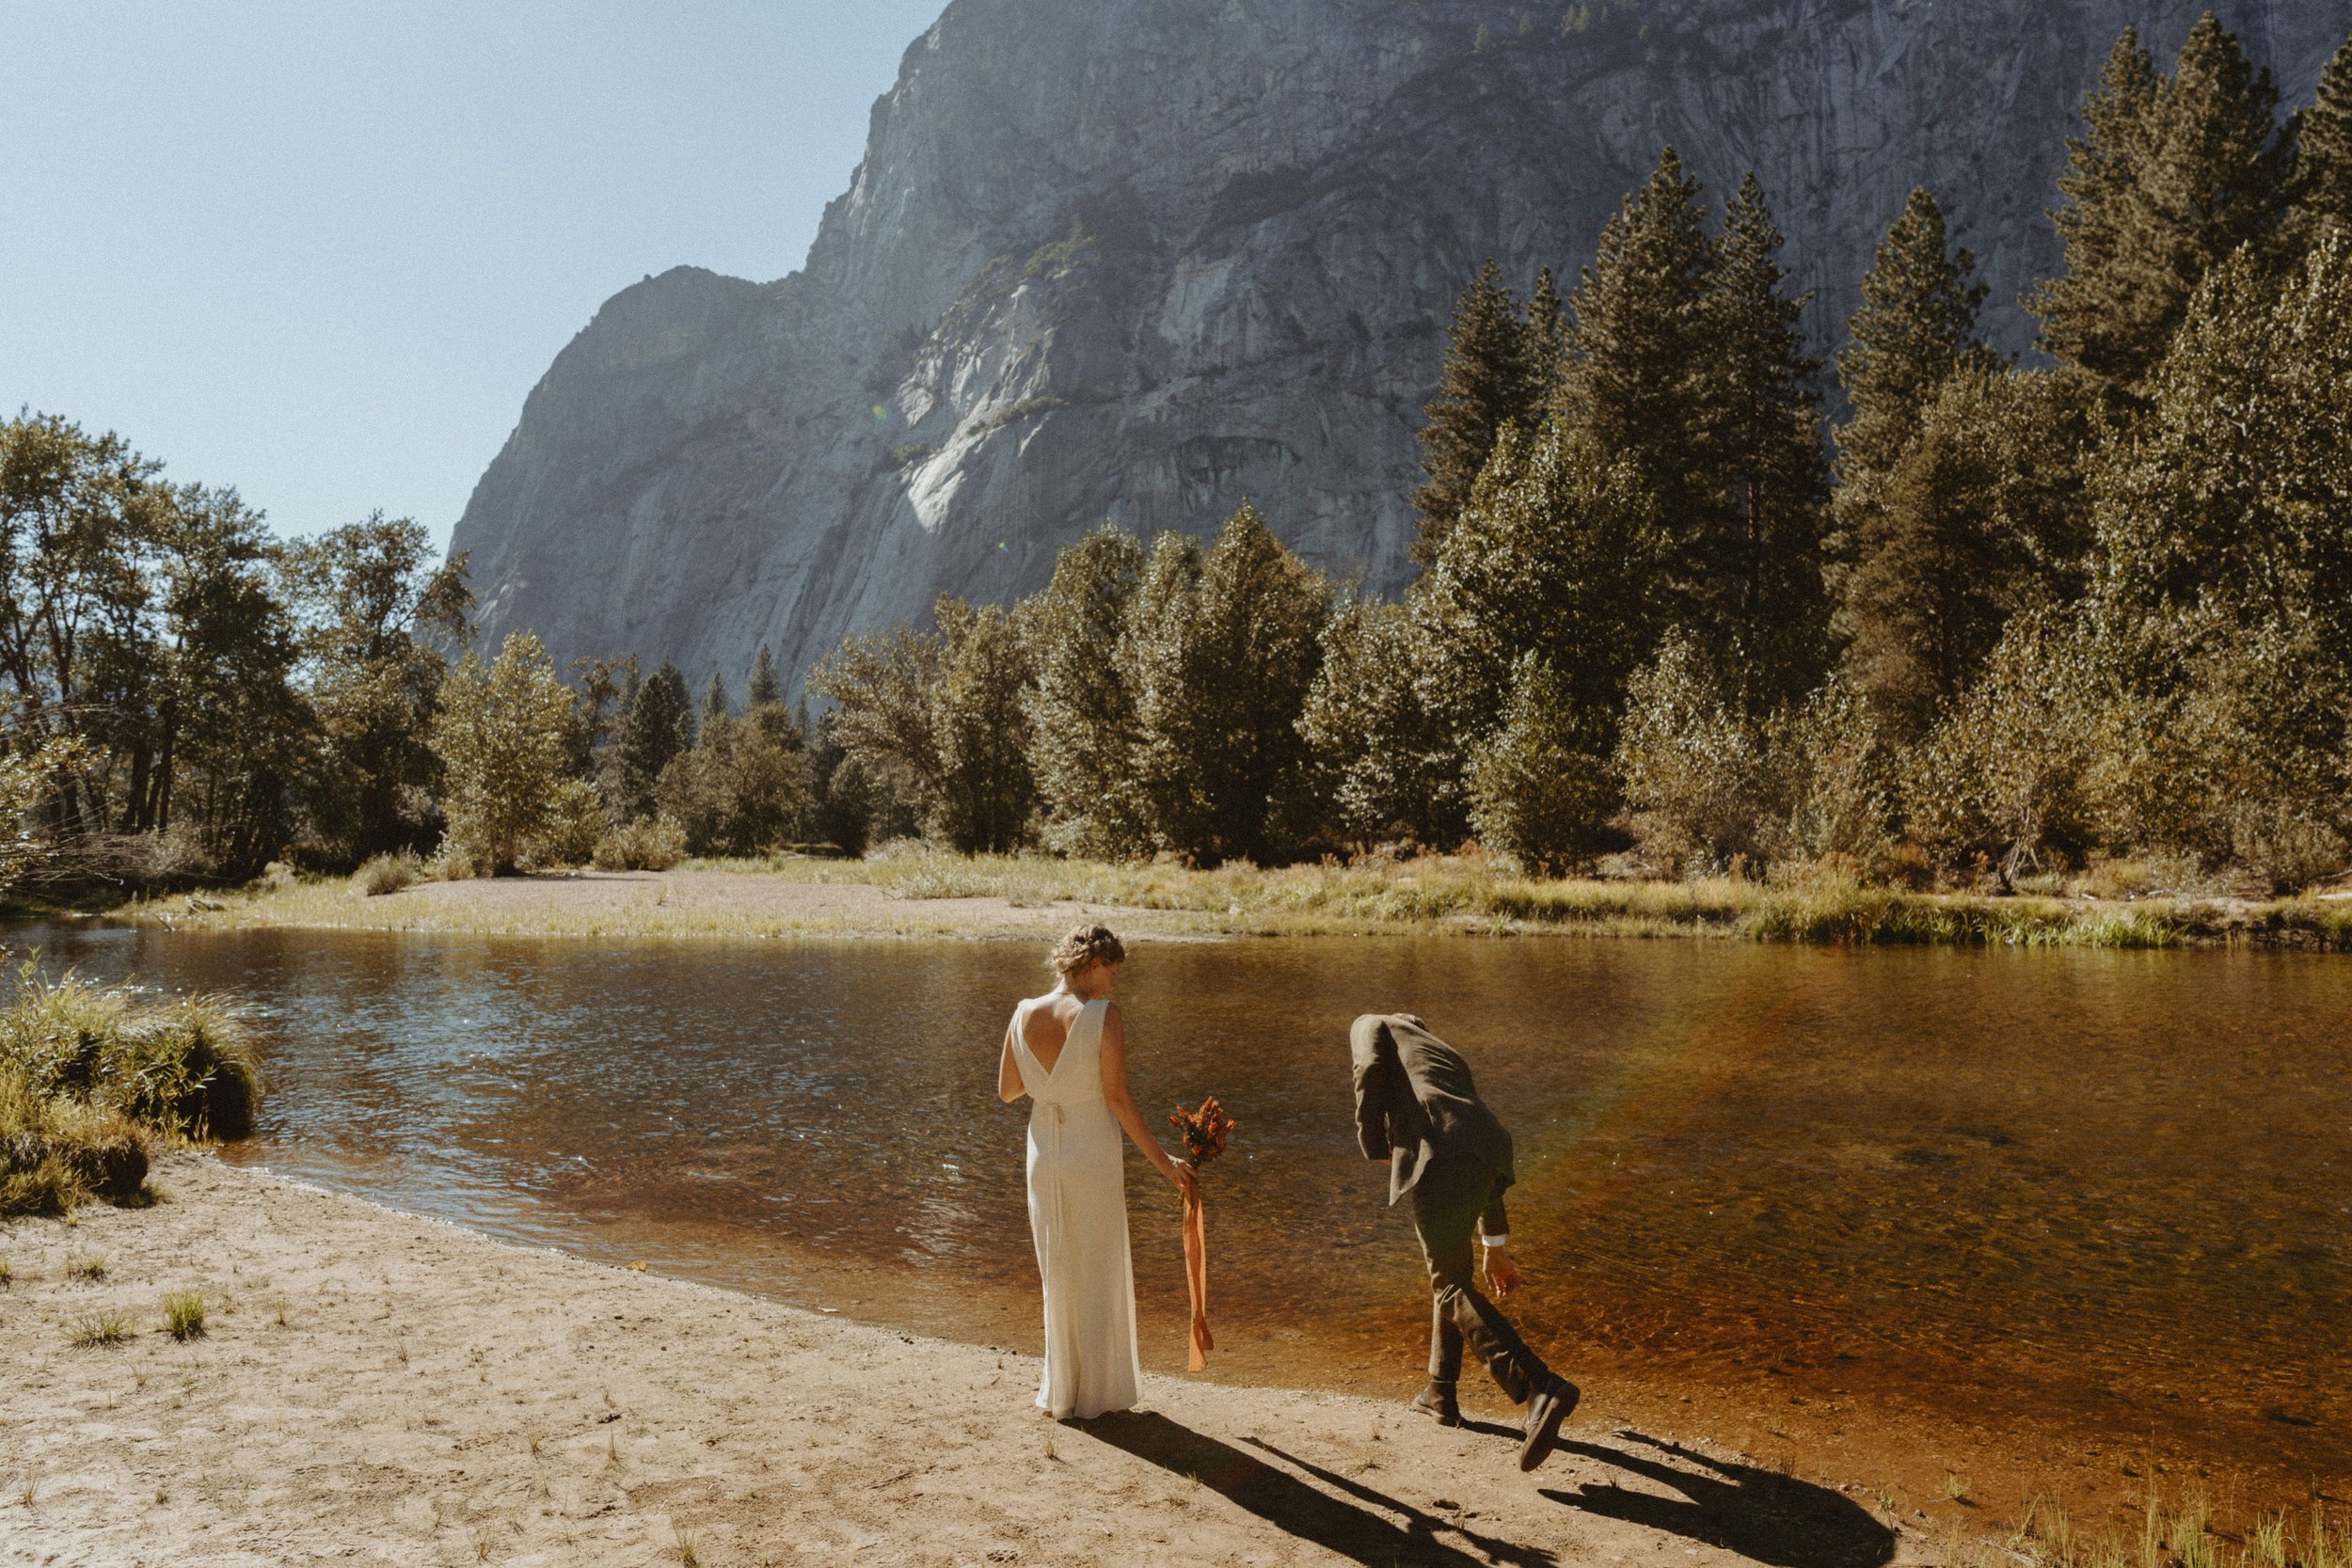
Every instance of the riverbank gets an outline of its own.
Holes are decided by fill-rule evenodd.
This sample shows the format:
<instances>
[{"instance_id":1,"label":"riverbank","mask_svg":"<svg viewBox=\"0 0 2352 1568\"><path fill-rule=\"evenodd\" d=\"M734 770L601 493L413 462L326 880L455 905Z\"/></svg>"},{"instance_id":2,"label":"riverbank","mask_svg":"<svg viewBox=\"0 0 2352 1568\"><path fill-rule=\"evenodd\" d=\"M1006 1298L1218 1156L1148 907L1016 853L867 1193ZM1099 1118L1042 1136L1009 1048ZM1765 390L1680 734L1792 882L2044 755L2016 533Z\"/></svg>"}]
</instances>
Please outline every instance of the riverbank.
<instances>
[{"instance_id":1,"label":"riverbank","mask_svg":"<svg viewBox=\"0 0 2352 1568\"><path fill-rule=\"evenodd\" d=\"M2029 894L1920 893L1859 885L1836 875L1773 883L1725 878L1666 881L1525 879L1473 856L1263 869L1240 864L1201 871L1166 863L1127 864L909 851L857 862L798 857L700 863L660 873L571 872L487 881L428 882L369 897L342 879L285 880L216 895L136 902L117 912L144 923L197 928L275 927L617 937L939 936L1037 937L1091 918L1152 937L1396 935L1415 932L1495 935L1692 936L1815 943L2022 944L2134 948L2240 944L2352 951L2352 896L2258 899L2162 889L2128 873L2045 879Z\"/></svg>"},{"instance_id":2,"label":"riverbank","mask_svg":"<svg viewBox=\"0 0 2352 1568\"><path fill-rule=\"evenodd\" d=\"M0 1397L0 1564L107 1560L269 1565L337 1555L388 1562L650 1563L1428 1563L1779 1562L1859 1565L1945 1560L1945 1545L1849 1493L1762 1467L1711 1445L1654 1438L1610 1423L1604 1392L1587 1402L1561 1452L1533 1477L1518 1472L1513 1435L1491 1423L1444 1432L1385 1402L1148 1376L1146 1414L1057 1426L1033 1409L1034 1359L841 1322L734 1293L497 1243L466 1231L182 1153L158 1165L159 1206L0 1223L0 1345L12 1370ZM162 1299L176 1291L202 1300L202 1331L179 1340L164 1330ZM75 1345L111 1319L125 1339Z\"/></svg>"}]
</instances>

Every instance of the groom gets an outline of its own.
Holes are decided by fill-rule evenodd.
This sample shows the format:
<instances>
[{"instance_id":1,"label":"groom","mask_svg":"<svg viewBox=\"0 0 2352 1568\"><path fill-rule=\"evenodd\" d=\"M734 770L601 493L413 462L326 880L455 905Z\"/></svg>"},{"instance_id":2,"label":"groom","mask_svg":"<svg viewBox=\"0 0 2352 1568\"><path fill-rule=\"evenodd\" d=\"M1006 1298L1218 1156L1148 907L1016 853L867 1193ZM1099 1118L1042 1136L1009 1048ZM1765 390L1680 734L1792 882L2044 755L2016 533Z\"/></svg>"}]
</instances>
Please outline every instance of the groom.
<instances>
[{"instance_id":1,"label":"groom","mask_svg":"<svg viewBox=\"0 0 2352 1568\"><path fill-rule=\"evenodd\" d=\"M1448 1426L1461 1424L1455 1392L1466 1342L1511 1400L1526 1406L1520 1468L1533 1471L1554 1447L1560 1426L1581 1397L1575 1386L1549 1371L1473 1283L1473 1234L1485 1258L1486 1280L1498 1298L1511 1293L1518 1275L1506 1252L1507 1226L1502 1195L1514 1181L1511 1137L1477 1095L1466 1060L1411 1014L1369 1014L1357 1018L1350 1032L1359 1139L1366 1158L1390 1164L1390 1203L1406 1199L1429 1270L1434 1304L1429 1386L1412 1401L1412 1408Z\"/></svg>"}]
</instances>

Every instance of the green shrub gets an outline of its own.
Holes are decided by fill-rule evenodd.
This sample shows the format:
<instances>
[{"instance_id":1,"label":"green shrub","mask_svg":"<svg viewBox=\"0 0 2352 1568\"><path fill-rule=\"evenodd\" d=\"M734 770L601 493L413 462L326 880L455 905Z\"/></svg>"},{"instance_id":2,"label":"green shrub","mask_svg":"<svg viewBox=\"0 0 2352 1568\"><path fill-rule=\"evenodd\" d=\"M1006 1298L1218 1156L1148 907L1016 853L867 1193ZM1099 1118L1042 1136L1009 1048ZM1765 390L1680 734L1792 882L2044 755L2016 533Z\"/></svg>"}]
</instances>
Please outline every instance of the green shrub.
<instances>
[{"instance_id":1,"label":"green shrub","mask_svg":"<svg viewBox=\"0 0 2352 1568\"><path fill-rule=\"evenodd\" d=\"M1645 846L1691 875L1719 871L1738 858L1754 854L1764 806L1765 761L1760 737L1705 667L1692 644L1678 634L1669 638L1657 661L1631 677L1615 760Z\"/></svg>"},{"instance_id":2,"label":"green shrub","mask_svg":"<svg viewBox=\"0 0 2352 1568\"><path fill-rule=\"evenodd\" d=\"M557 790L547 823L526 844L526 858L534 866L574 866L590 863L610 825L596 789L585 780L574 779L565 781Z\"/></svg>"},{"instance_id":3,"label":"green shrub","mask_svg":"<svg viewBox=\"0 0 2352 1568\"><path fill-rule=\"evenodd\" d=\"M609 871L634 870L664 871L675 867L686 855L686 837L683 828L669 817L643 817L609 832L594 846L593 863L596 869Z\"/></svg>"},{"instance_id":4,"label":"green shrub","mask_svg":"<svg viewBox=\"0 0 2352 1568\"><path fill-rule=\"evenodd\" d=\"M392 853L379 854L363 863L352 876L350 885L361 896L375 896L400 892L420 880L422 873L421 862L412 850L403 849Z\"/></svg>"},{"instance_id":5,"label":"green shrub","mask_svg":"<svg viewBox=\"0 0 2352 1568\"><path fill-rule=\"evenodd\" d=\"M250 1132L262 1088L251 1039L234 1008L215 998L200 996L156 1002L144 1000L124 989L94 985L72 975L46 980L27 963L18 973L15 996L0 1013L0 1212L65 1212L92 1195L121 1202L137 1195L148 1172L150 1141L243 1136Z\"/></svg>"}]
</instances>

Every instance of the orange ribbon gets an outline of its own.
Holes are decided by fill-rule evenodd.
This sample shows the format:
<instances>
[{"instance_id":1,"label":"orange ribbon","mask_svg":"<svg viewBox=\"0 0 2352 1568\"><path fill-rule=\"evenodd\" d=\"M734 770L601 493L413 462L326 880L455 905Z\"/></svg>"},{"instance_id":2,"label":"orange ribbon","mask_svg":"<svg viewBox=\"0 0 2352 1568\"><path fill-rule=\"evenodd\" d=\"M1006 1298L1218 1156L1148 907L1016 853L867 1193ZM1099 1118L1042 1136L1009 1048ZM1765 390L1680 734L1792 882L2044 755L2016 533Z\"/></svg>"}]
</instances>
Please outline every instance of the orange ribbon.
<instances>
[{"instance_id":1,"label":"orange ribbon","mask_svg":"<svg viewBox=\"0 0 2352 1568\"><path fill-rule=\"evenodd\" d=\"M1205 1369L1205 1354L1215 1346L1206 1317L1206 1271L1203 1214L1197 1183L1184 1195L1183 1221L1186 1273L1191 1310L1189 1339L1188 1371L1199 1372Z\"/></svg>"}]
</instances>

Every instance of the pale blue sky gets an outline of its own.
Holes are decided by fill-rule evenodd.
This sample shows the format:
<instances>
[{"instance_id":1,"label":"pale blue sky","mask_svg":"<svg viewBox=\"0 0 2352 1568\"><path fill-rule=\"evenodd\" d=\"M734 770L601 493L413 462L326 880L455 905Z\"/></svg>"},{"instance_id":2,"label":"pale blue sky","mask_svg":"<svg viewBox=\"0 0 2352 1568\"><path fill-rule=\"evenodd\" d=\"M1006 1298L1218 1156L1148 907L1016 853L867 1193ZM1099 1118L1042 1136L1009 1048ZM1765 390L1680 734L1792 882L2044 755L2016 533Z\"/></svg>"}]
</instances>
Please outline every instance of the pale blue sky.
<instances>
[{"instance_id":1,"label":"pale blue sky","mask_svg":"<svg viewBox=\"0 0 2352 1568\"><path fill-rule=\"evenodd\" d=\"M442 543L542 371L608 295L679 262L767 280L801 266L825 202L844 190L862 150L871 104L945 0L0 0L0 416L25 405L120 433L180 479L235 484L288 535L354 521L373 508L419 518Z\"/></svg>"}]
</instances>

